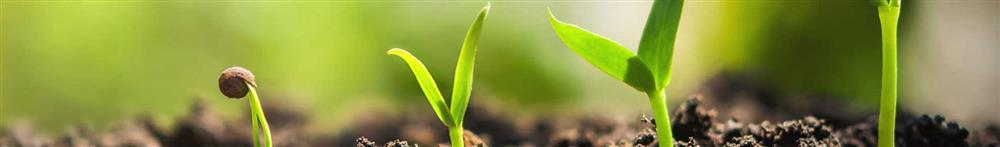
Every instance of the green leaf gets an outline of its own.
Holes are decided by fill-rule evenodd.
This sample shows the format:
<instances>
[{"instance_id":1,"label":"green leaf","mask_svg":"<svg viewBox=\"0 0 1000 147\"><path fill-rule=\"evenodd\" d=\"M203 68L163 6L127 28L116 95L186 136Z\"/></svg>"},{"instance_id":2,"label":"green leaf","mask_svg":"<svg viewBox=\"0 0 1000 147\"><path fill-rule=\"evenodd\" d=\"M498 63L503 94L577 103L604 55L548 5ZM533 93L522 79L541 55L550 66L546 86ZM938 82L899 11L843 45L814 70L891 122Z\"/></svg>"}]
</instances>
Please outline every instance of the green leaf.
<instances>
[{"instance_id":1,"label":"green leaf","mask_svg":"<svg viewBox=\"0 0 1000 147\"><path fill-rule=\"evenodd\" d=\"M899 7L901 3L901 0L873 0L873 4L874 3L880 7L886 7L890 6L895 7Z\"/></svg>"},{"instance_id":2,"label":"green leaf","mask_svg":"<svg viewBox=\"0 0 1000 147\"><path fill-rule=\"evenodd\" d=\"M631 51L619 44L607 38L595 33L590 32L575 25L562 22L556 19L550 9L550 22L559 38L572 50L584 59L602 71L614 78L620 80L641 91L647 91L652 89L652 78L649 70L641 60Z\"/></svg>"},{"instance_id":3,"label":"green leaf","mask_svg":"<svg viewBox=\"0 0 1000 147\"><path fill-rule=\"evenodd\" d=\"M473 73L475 57L480 34L481 34L483 21L485 20L490 9L491 5L488 3L480 12L470 27L464 40L455 71L454 83L451 100L451 113L457 125L462 125L464 117L468 104L473 82Z\"/></svg>"},{"instance_id":4,"label":"green leaf","mask_svg":"<svg viewBox=\"0 0 1000 147\"><path fill-rule=\"evenodd\" d=\"M669 84L671 71L671 61L682 8L683 4L683 0L657 0L653 5L649 16L639 45L638 54L642 60L649 68L652 73L655 80L655 89L661 89Z\"/></svg>"},{"instance_id":5,"label":"green leaf","mask_svg":"<svg viewBox=\"0 0 1000 147\"><path fill-rule=\"evenodd\" d=\"M399 48L394 48L387 51L387 54L395 55L403 59L408 64L422 89L427 99L431 105L434 111L439 118L446 126L451 127L456 126L449 112L449 108L437 86L433 78L422 62L407 51Z\"/></svg>"}]
</instances>

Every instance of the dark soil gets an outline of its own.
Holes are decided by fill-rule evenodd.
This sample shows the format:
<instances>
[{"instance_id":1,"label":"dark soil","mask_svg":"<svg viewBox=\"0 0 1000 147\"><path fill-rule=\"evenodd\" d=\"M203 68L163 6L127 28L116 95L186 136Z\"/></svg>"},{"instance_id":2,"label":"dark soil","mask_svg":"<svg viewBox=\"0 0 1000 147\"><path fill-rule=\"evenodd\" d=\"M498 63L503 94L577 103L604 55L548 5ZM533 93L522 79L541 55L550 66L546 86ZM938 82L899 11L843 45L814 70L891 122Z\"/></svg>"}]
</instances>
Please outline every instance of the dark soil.
<instances>
[{"instance_id":1,"label":"dark soil","mask_svg":"<svg viewBox=\"0 0 1000 147\"><path fill-rule=\"evenodd\" d=\"M693 98L684 103L673 115L672 124L673 134L677 141L678 146L808 146L840 146L839 140L832 130L824 121L811 117L807 117L801 120L794 120L773 124L767 121L756 124L745 124L730 120L725 123L716 123L712 121L715 117L714 111L703 109L698 98ZM580 139L572 141L577 144L557 144L553 146L655 146L658 141L655 135L655 121L647 117L643 117L639 120L645 124L635 136L630 139L608 142L591 139Z\"/></svg>"},{"instance_id":2,"label":"dark soil","mask_svg":"<svg viewBox=\"0 0 1000 147\"><path fill-rule=\"evenodd\" d=\"M967 146L997 146L997 137L996 126L989 127L975 136L980 139L969 138L970 132L964 128L960 127L956 122L946 122L944 117L938 115L932 116L927 115L915 116L908 114L898 115L897 124L896 133L896 142L897 146L929 146L944 147ZM849 139L845 140L845 146L853 147L858 146L875 146L877 138L877 120L873 116L869 121L848 127L841 131L841 135Z\"/></svg>"},{"instance_id":3,"label":"dark soil","mask_svg":"<svg viewBox=\"0 0 1000 147\"><path fill-rule=\"evenodd\" d=\"M819 98L814 101L780 101L766 85L740 76L724 74L712 80L696 95L671 111L672 127L677 146L734 147L797 146L824 146L875 147L877 139L877 122L873 113L857 113L846 110L846 103L832 99ZM598 116L559 118L543 118L527 121L516 121L514 117L504 115L483 105L472 105L466 115L466 146L555 146L559 147L624 146L657 146L658 139L655 134L655 120L644 115L637 115L634 121L620 122ZM202 103L196 102L184 118L175 122L173 130L163 130L148 117L123 122L106 132L96 132L86 127L75 127L56 137L49 137L35 134L30 126L9 126L0 133L0 147L13 146L174 146L191 147L214 146L251 146L252 142L248 115L240 120L224 120ZM382 113L372 113L365 117L354 119L356 125L340 131L334 136L309 135L303 126L309 121L301 111L265 101L264 105L272 131L275 146L398 147L437 146L449 146L447 130L431 113L388 117ZM993 147L1000 146L1000 127L995 125L978 130L969 130L938 115L916 115L902 111L897 117L896 146L915 146L950 147L954 146Z\"/></svg>"},{"instance_id":4,"label":"dark soil","mask_svg":"<svg viewBox=\"0 0 1000 147\"><path fill-rule=\"evenodd\" d=\"M395 140L388 142L383 145L379 146L378 144L373 141L367 138L363 137L356 139L356 146L359 147L410 147L411 145L406 141L399 140Z\"/></svg>"}]
</instances>

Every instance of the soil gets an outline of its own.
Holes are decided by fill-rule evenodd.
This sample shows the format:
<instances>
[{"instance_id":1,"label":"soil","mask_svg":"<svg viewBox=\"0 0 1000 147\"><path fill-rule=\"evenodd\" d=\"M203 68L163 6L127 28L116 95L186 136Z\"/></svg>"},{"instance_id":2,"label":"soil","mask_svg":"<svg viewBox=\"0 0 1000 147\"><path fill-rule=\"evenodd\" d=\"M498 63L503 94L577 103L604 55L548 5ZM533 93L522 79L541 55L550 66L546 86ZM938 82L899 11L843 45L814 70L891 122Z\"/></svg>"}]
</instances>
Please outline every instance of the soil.
<instances>
[{"instance_id":1,"label":"soil","mask_svg":"<svg viewBox=\"0 0 1000 147\"><path fill-rule=\"evenodd\" d=\"M810 98L816 101L780 101L766 84L734 74L722 74L712 80L694 96L673 110L671 116L672 127L677 146L734 147L795 146L820 146L871 147L876 146L877 136L877 123L874 114L856 113L844 110L846 104L833 98ZM566 118L541 118L527 121L515 119L481 105L472 105L466 115L466 146L555 146L559 147L622 146L657 146L658 139L655 135L655 119L639 114L633 121L621 122L598 116L589 116ZM37 134L27 125L10 126L0 132L0 147L13 146L180 146L189 147L212 146L251 146L252 142L248 116L238 120L223 120L203 103L197 102L191 106L189 114L175 124L173 130L163 130L148 117L125 121L106 132L95 132L86 127L75 127L56 137L49 137ZM303 126L309 121L301 111L265 102L264 106L270 123L275 146L404 147L431 146L449 146L446 129L432 114L406 115L399 117L364 117L353 120L356 125L340 131L333 136L309 135ZM903 111L897 115L896 146L973 147L1000 147L1000 127L994 125L977 130L970 130L939 115L917 115ZM369 116L387 116L376 113Z\"/></svg>"}]
</instances>

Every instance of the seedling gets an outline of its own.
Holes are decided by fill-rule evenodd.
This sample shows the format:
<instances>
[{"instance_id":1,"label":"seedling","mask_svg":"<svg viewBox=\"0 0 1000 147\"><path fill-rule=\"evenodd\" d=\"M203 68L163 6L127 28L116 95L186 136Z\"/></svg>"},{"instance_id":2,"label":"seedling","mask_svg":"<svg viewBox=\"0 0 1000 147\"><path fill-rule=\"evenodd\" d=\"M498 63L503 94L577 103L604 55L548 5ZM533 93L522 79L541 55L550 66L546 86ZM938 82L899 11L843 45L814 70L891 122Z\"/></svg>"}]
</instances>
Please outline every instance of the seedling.
<instances>
[{"instance_id":1,"label":"seedling","mask_svg":"<svg viewBox=\"0 0 1000 147\"><path fill-rule=\"evenodd\" d=\"M438 117L449 129L449 134L452 147L464 147L463 137L464 133L463 122L464 116L469 100L472 84L474 61L482 24L487 15L490 8L488 3L480 12L468 31L461 49L455 73L453 90L450 108L444 100L433 78L421 61L405 50L397 48L390 49L386 54L395 55L403 59L407 63L414 74L426 97Z\"/></svg>"},{"instance_id":2,"label":"seedling","mask_svg":"<svg viewBox=\"0 0 1000 147\"><path fill-rule=\"evenodd\" d=\"M897 99L897 26L899 17L901 0L877 0L879 18L881 26L882 48L882 58L880 110L879 114L878 147L894 147L895 120Z\"/></svg>"},{"instance_id":3,"label":"seedling","mask_svg":"<svg viewBox=\"0 0 1000 147\"><path fill-rule=\"evenodd\" d=\"M550 21L556 33L566 45L584 59L602 71L614 78L621 81L642 92L646 93L652 106L656 123L656 129L660 147L672 147L673 143L664 90L670 79L670 69L674 43L683 4L683 0L655 0L641 38L637 55L620 44L598 34L588 31L577 26L559 21L550 11Z\"/></svg>"},{"instance_id":4,"label":"seedling","mask_svg":"<svg viewBox=\"0 0 1000 147\"><path fill-rule=\"evenodd\" d=\"M250 71L242 67L236 66L227 68L223 71L219 79L219 85L220 91L227 97L237 99L247 96L249 100L251 111L251 122L253 130L253 140L254 146L261 146L260 139L261 135L257 132L259 131L263 132L264 142L263 146L268 147L272 146L269 126L267 122L255 89L257 86L254 76Z\"/></svg>"}]
</instances>

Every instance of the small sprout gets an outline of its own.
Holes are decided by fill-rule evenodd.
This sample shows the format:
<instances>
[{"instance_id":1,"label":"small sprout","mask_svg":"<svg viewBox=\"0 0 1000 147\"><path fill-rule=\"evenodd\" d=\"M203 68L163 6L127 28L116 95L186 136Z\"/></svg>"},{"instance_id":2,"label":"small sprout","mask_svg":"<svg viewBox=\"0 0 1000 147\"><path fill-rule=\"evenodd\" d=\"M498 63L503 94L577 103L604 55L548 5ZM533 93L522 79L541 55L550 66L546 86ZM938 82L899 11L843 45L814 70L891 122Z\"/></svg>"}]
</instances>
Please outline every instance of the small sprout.
<instances>
[{"instance_id":1,"label":"small sprout","mask_svg":"<svg viewBox=\"0 0 1000 147\"><path fill-rule=\"evenodd\" d=\"M664 90L670 81L671 65L674 43L680 19L683 4L683 0L655 0L642 35L637 54L624 47L620 44L598 34L583 29L578 26L562 22L556 19L550 10L550 22L559 38L572 50L584 59L608 75L629 85L638 90L647 94L654 113L655 122L663 124L655 124L660 147L674 147L666 103Z\"/></svg>"},{"instance_id":2,"label":"small sprout","mask_svg":"<svg viewBox=\"0 0 1000 147\"><path fill-rule=\"evenodd\" d=\"M878 135L878 147L894 147L895 120L897 100L897 74L898 70L897 65L897 28L900 11L901 0L875 0L878 10L881 27L882 49L881 94L880 99Z\"/></svg>"},{"instance_id":3,"label":"small sprout","mask_svg":"<svg viewBox=\"0 0 1000 147\"><path fill-rule=\"evenodd\" d=\"M482 25L490 9L490 4L487 4L480 12L469 29L461 49L455 73L455 77L450 106L445 102L442 95L433 78L422 62L406 50L395 48L390 49L386 54L395 55L403 59L409 66L427 99L431 105L435 113L443 124L449 128L449 134L452 147L465 147L463 136L464 135L463 120L468 104L472 85L474 61Z\"/></svg>"},{"instance_id":4,"label":"small sprout","mask_svg":"<svg viewBox=\"0 0 1000 147\"><path fill-rule=\"evenodd\" d=\"M244 97L249 97L248 99L250 104L251 112L251 121L253 132L253 140L254 146L261 146L260 139L261 135L259 135L258 131L262 132L264 138L264 142L263 146L268 147L272 146L269 126L267 122L255 89L257 86L254 76L250 71L242 67L236 66L225 69L222 73L219 79L219 87L221 92L227 97L237 99Z\"/></svg>"}]
</instances>

